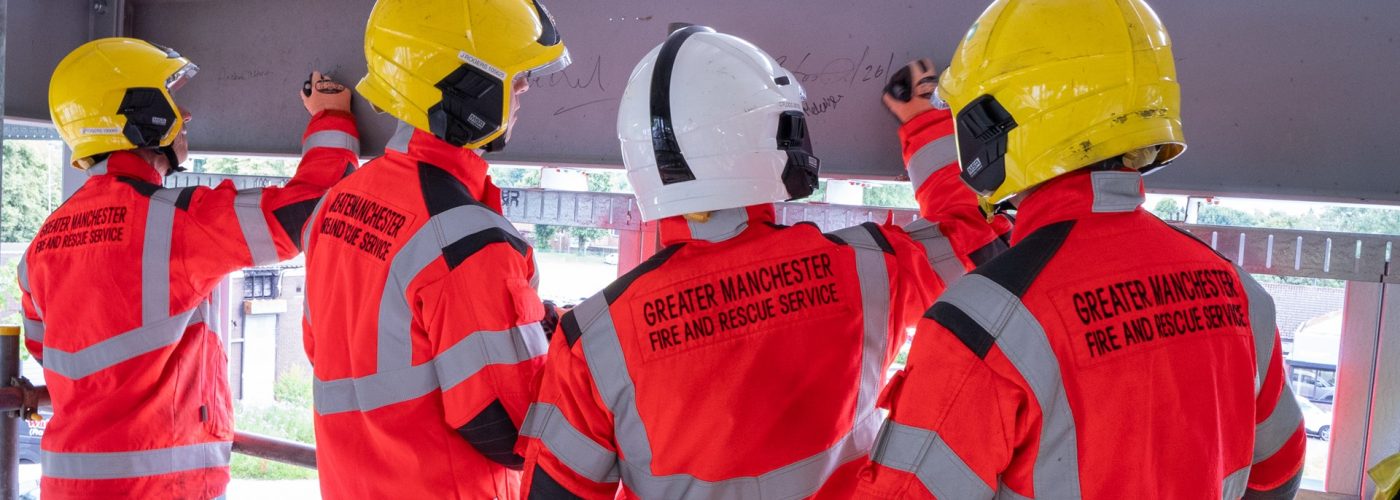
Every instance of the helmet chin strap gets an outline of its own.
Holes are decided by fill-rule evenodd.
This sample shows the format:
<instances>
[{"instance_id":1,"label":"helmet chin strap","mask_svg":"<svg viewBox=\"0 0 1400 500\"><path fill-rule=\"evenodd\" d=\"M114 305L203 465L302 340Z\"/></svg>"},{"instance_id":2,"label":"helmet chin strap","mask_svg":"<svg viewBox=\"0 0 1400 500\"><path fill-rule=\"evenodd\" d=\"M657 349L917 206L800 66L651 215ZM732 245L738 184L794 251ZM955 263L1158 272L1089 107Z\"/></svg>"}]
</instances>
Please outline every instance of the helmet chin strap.
<instances>
[{"instance_id":1,"label":"helmet chin strap","mask_svg":"<svg viewBox=\"0 0 1400 500\"><path fill-rule=\"evenodd\" d=\"M167 160L169 167L165 175L169 176L175 173L187 170L181 166L176 153L172 145L158 148L160 152L164 155Z\"/></svg>"}]
</instances>

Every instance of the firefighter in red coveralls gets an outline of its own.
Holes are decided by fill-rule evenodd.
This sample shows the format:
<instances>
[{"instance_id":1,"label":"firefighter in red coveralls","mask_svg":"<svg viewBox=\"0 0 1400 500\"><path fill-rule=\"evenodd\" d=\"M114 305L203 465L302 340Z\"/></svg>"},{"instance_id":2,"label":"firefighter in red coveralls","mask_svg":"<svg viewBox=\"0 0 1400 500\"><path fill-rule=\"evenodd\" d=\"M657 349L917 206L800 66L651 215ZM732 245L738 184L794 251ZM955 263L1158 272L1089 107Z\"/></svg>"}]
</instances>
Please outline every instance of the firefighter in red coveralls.
<instances>
[{"instance_id":1,"label":"firefighter in red coveralls","mask_svg":"<svg viewBox=\"0 0 1400 500\"><path fill-rule=\"evenodd\" d=\"M880 421L875 402L887 370L918 316L946 285L966 272L965 260L939 225L920 220L906 230L870 223L825 234L814 225L776 226L773 202L807 197L817 185L818 161L812 153L798 80L762 50L739 38L694 25L677 31L638 64L623 95L618 121L624 161L644 220L659 220L663 250L562 317L552 341L539 396L525 423L527 458L525 484L531 498L612 498L620 489L625 498L849 498ZM986 244L997 237L984 222L964 240ZM959 185L956 195L976 214L975 194Z\"/></svg>"},{"instance_id":2,"label":"firefighter in red coveralls","mask_svg":"<svg viewBox=\"0 0 1400 500\"><path fill-rule=\"evenodd\" d=\"M304 324L305 348L314 368L314 403L318 465L324 498L518 498L520 458L513 450L547 346L545 309L534 290L536 275L532 249L501 212L500 192L491 182L481 153L498 149L504 144L529 79L561 69L570 61L557 29L544 7L534 0L379 0L367 21L365 53L370 71L357 88L371 103L401 121L384 154L335 187L319 207L307 232L308 313Z\"/></svg>"},{"instance_id":3,"label":"firefighter in red coveralls","mask_svg":"<svg viewBox=\"0 0 1400 500\"><path fill-rule=\"evenodd\" d=\"M906 368L891 381L881 399L893 409L860 482L862 498L1292 498L1299 484L1305 443L1300 411L1287 383L1271 298L1248 274L1191 236L1169 226L1142 209L1142 175L1175 159L1184 150L1179 95L1169 37L1155 13L1142 0L997 0L973 23L936 91L953 111L962 179L993 203L1015 196L1019 211L1011 249L955 283L923 317Z\"/></svg>"},{"instance_id":4,"label":"firefighter in red coveralls","mask_svg":"<svg viewBox=\"0 0 1400 500\"><path fill-rule=\"evenodd\" d=\"M73 152L74 164L91 178L47 219L19 265L28 350L43 364L54 411L42 444L44 498L208 499L223 496L228 480L233 424L225 351L210 320L210 293L227 274L244 267L273 264L299 254L297 240L316 200L356 164L358 135L349 107L350 92L317 74L302 97L312 118L303 137L303 160L287 186L238 191L229 180L216 187L162 188L163 177L177 170L188 154L185 125L191 116L176 105L171 94L195 74L197 67L172 50L127 37L92 40L69 54L56 69L50 85L50 109L57 130Z\"/></svg>"}]
</instances>

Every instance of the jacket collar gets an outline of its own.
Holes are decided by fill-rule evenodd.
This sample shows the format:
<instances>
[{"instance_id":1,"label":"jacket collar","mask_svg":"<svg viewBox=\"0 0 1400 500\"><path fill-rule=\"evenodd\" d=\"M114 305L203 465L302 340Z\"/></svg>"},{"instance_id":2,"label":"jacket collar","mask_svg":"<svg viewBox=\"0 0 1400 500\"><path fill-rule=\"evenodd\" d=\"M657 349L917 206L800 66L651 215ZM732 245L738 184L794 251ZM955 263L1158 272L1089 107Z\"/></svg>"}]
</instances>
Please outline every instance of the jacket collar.
<instances>
[{"instance_id":1,"label":"jacket collar","mask_svg":"<svg viewBox=\"0 0 1400 500\"><path fill-rule=\"evenodd\" d=\"M705 241L713 243L723 242L745 234L760 230L770 230L775 220L775 210L773 204L761 204L752 206L720 210L713 212L709 221L702 223L687 220L682 216L667 217L660 221L660 234L663 247L690 241Z\"/></svg>"},{"instance_id":2,"label":"jacket collar","mask_svg":"<svg viewBox=\"0 0 1400 500\"><path fill-rule=\"evenodd\" d=\"M97 163L87 170L89 177L105 175L111 175L132 178L158 186L163 184L163 179L154 167L138 155L130 151L118 151L110 154L107 159Z\"/></svg>"},{"instance_id":3,"label":"jacket collar","mask_svg":"<svg viewBox=\"0 0 1400 500\"><path fill-rule=\"evenodd\" d=\"M1083 218L1095 214L1139 212L1145 197L1141 173L1127 170L1093 171L1084 169L1051 180L1032 191L1019 206L1016 215L1016 225L1013 232L1012 245L1042 227L1061 221Z\"/></svg>"},{"instance_id":4,"label":"jacket collar","mask_svg":"<svg viewBox=\"0 0 1400 500\"><path fill-rule=\"evenodd\" d=\"M429 133L415 128L407 123L400 121L395 132L386 145L385 156L404 156L406 161L427 163L450 173L465 185L473 197L500 212L500 191L491 183L487 173L490 165L473 150L453 146Z\"/></svg>"}]
</instances>

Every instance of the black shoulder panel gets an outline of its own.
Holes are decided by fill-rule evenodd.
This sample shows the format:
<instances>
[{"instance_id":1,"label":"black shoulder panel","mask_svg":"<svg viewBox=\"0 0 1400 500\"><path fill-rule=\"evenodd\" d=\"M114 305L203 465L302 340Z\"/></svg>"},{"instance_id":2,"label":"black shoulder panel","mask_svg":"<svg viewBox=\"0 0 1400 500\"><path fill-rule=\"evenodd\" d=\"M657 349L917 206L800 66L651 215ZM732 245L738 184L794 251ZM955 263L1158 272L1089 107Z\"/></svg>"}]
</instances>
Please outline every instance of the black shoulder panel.
<instances>
[{"instance_id":1,"label":"black shoulder panel","mask_svg":"<svg viewBox=\"0 0 1400 500\"><path fill-rule=\"evenodd\" d=\"M426 207L430 217L435 216L459 206L481 204L473 198L466 186L448 172L436 166L423 162L419 162L419 180Z\"/></svg>"},{"instance_id":2,"label":"black shoulder panel","mask_svg":"<svg viewBox=\"0 0 1400 500\"><path fill-rule=\"evenodd\" d=\"M491 243L507 243L523 256L529 251L529 245L521 239L501 228L495 227L468 235L446 246L441 250L449 270L454 269L473 255Z\"/></svg>"},{"instance_id":3,"label":"black shoulder panel","mask_svg":"<svg viewBox=\"0 0 1400 500\"><path fill-rule=\"evenodd\" d=\"M881 250L887 254L893 255L895 252L892 246L881 230L879 225L873 222L867 222L859 225L868 231Z\"/></svg>"},{"instance_id":4,"label":"black shoulder panel","mask_svg":"<svg viewBox=\"0 0 1400 500\"><path fill-rule=\"evenodd\" d=\"M950 304L942 302L936 302L924 317L940 324L951 332L980 359L985 359L986 355L994 344L996 339L979 324L960 309Z\"/></svg>"},{"instance_id":5,"label":"black shoulder panel","mask_svg":"<svg viewBox=\"0 0 1400 500\"><path fill-rule=\"evenodd\" d=\"M1005 252L1009 249L1008 243L1000 237L998 237L982 247L974 251L969 255L969 259L973 262L974 266L980 266L990 261L997 256Z\"/></svg>"},{"instance_id":6,"label":"black shoulder panel","mask_svg":"<svg viewBox=\"0 0 1400 500\"><path fill-rule=\"evenodd\" d=\"M292 240L299 250L306 250L301 248L303 230L321 198L315 198L283 206L273 211L274 216L282 227Z\"/></svg>"},{"instance_id":7,"label":"black shoulder panel","mask_svg":"<svg viewBox=\"0 0 1400 500\"><path fill-rule=\"evenodd\" d=\"M181 189L180 194L179 194L175 203L175 207L183 211L187 211L192 201L192 197L197 188L195 185Z\"/></svg>"},{"instance_id":8,"label":"black shoulder panel","mask_svg":"<svg viewBox=\"0 0 1400 500\"><path fill-rule=\"evenodd\" d=\"M581 336L582 331L572 310L561 316L559 321L560 327L565 337L566 343L569 347L573 347Z\"/></svg>"},{"instance_id":9,"label":"black shoulder panel","mask_svg":"<svg viewBox=\"0 0 1400 500\"><path fill-rule=\"evenodd\" d=\"M541 467L537 465L534 470L531 482L530 490L527 494L527 500L582 500L582 498L571 492L561 485L558 481L553 478Z\"/></svg>"},{"instance_id":10,"label":"black shoulder panel","mask_svg":"<svg viewBox=\"0 0 1400 500\"><path fill-rule=\"evenodd\" d=\"M607 286L603 292L607 301L611 305L640 277L658 268L673 256L685 244L676 244L663 249L630 271Z\"/></svg>"},{"instance_id":11,"label":"black shoulder panel","mask_svg":"<svg viewBox=\"0 0 1400 500\"><path fill-rule=\"evenodd\" d=\"M495 400L465 425L457 429L458 434L469 442L475 449L487 458L506 467L517 471L523 469L524 459L514 452L514 447L518 438L518 430L499 400Z\"/></svg>"},{"instance_id":12,"label":"black shoulder panel","mask_svg":"<svg viewBox=\"0 0 1400 500\"><path fill-rule=\"evenodd\" d=\"M1029 235L1008 250L984 265L978 267L971 273L985 276L1020 298L1062 246L1075 224L1073 219L1046 226Z\"/></svg>"},{"instance_id":13,"label":"black shoulder panel","mask_svg":"<svg viewBox=\"0 0 1400 500\"><path fill-rule=\"evenodd\" d=\"M132 187L139 194L148 198L163 187L133 178L121 176L116 176L116 180Z\"/></svg>"}]
</instances>

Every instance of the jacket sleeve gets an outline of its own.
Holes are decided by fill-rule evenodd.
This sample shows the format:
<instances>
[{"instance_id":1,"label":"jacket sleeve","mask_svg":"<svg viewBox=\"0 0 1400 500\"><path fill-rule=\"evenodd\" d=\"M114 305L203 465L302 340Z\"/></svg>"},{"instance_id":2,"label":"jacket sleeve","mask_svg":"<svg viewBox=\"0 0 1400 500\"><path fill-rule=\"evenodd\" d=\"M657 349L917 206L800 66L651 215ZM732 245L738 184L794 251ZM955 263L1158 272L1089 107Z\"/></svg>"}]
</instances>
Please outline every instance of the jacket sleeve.
<instances>
[{"instance_id":1,"label":"jacket sleeve","mask_svg":"<svg viewBox=\"0 0 1400 500\"><path fill-rule=\"evenodd\" d=\"M921 316L947 288L942 275L935 271L939 252L950 253L950 247L940 233L925 231L906 232L903 228L887 225L884 229L891 247L894 251L894 271L891 275L892 298L891 305L891 315L895 322L891 329L893 339L889 346L896 354L907 338L909 330L916 327Z\"/></svg>"},{"instance_id":2,"label":"jacket sleeve","mask_svg":"<svg viewBox=\"0 0 1400 500\"><path fill-rule=\"evenodd\" d=\"M1301 410L1288 381L1287 371L1282 358L1281 341L1277 331L1273 300L1246 272L1238 272L1248 294L1251 325L1255 330L1256 353L1269 352L1257 359L1260 383L1255 408L1256 434L1248 485L1251 493L1272 492L1289 485L1296 491L1298 481L1293 480L1302 473L1305 457L1306 438Z\"/></svg>"},{"instance_id":3,"label":"jacket sleeve","mask_svg":"<svg viewBox=\"0 0 1400 500\"><path fill-rule=\"evenodd\" d=\"M528 249L523 254L507 242L493 242L486 245L446 273L444 277L418 291L423 326L434 356L444 410L443 421L485 457L507 467L519 470L524 461L515 451L520 427L533 396L533 383L543 364L547 341L540 324L545 310L530 282L533 271Z\"/></svg>"},{"instance_id":4,"label":"jacket sleeve","mask_svg":"<svg viewBox=\"0 0 1400 500\"><path fill-rule=\"evenodd\" d=\"M1000 216L989 222L979 207L977 196L961 179L951 113L946 110L931 110L920 115L902 126L899 133L908 174L913 184L921 218L937 224L948 239L964 268L969 270L984 263L1007 249L1011 227L1008 219Z\"/></svg>"},{"instance_id":5,"label":"jacket sleeve","mask_svg":"<svg viewBox=\"0 0 1400 500\"><path fill-rule=\"evenodd\" d=\"M1001 482L1023 494L1031 490L1015 487L1018 483L1028 485L1034 456L1024 457L1032 439L1030 423L1039 419L1031 394L1002 354L975 351L966 345L953 330L928 318L921 320L907 366L890 381L881 397L881 404L892 409L863 473L857 498L991 498Z\"/></svg>"},{"instance_id":6,"label":"jacket sleeve","mask_svg":"<svg viewBox=\"0 0 1400 500\"><path fill-rule=\"evenodd\" d=\"M303 228L320 199L330 187L353 170L358 163L358 133L353 117L347 114L327 111L312 118L303 137L303 155L296 172L285 186L238 190L230 180L214 188L190 187L181 189L175 203L177 208L176 231L172 252L181 258L197 289L204 282L221 279L228 273L248 266L273 264L299 254Z\"/></svg>"},{"instance_id":7,"label":"jacket sleeve","mask_svg":"<svg viewBox=\"0 0 1400 500\"><path fill-rule=\"evenodd\" d=\"M42 364L45 324L41 313L32 294L29 282L27 261L29 249L26 249L17 266L16 278L21 294L21 313L24 330L24 346L35 359Z\"/></svg>"},{"instance_id":8,"label":"jacket sleeve","mask_svg":"<svg viewBox=\"0 0 1400 500\"><path fill-rule=\"evenodd\" d=\"M537 400L532 406L523 432L526 461L522 490L527 498L568 499L611 499L616 496L619 485L619 467L611 414L606 408L592 380L579 339L579 325L572 311L561 316L559 329L552 337Z\"/></svg>"}]
</instances>

